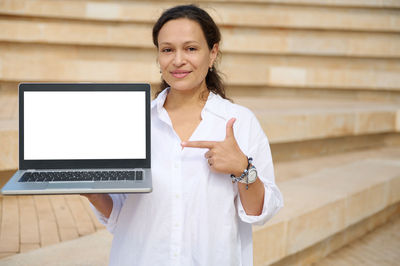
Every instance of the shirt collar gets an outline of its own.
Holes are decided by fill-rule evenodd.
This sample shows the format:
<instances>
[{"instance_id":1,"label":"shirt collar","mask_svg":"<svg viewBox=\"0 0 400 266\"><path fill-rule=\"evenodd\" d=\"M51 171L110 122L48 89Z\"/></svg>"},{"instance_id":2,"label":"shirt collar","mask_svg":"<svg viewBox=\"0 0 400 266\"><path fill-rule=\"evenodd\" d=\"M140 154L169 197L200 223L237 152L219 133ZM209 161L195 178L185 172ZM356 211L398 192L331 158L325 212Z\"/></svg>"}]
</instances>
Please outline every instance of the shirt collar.
<instances>
[{"instance_id":1,"label":"shirt collar","mask_svg":"<svg viewBox=\"0 0 400 266\"><path fill-rule=\"evenodd\" d=\"M206 103L203 109L202 114L205 112L208 112L212 114L222 118L226 121L229 117L228 118L228 113L226 109L227 105L226 106L227 100L223 99L220 95L210 92Z\"/></svg>"},{"instance_id":2,"label":"shirt collar","mask_svg":"<svg viewBox=\"0 0 400 266\"><path fill-rule=\"evenodd\" d=\"M203 109L201 114L203 118L206 112L213 114L226 120L229 119L228 114L226 108L226 104L227 100L223 99L220 95L210 92L206 103ZM152 109L156 108L157 112L160 114L164 104L169 91L169 87L163 90L152 103L151 107Z\"/></svg>"},{"instance_id":3,"label":"shirt collar","mask_svg":"<svg viewBox=\"0 0 400 266\"><path fill-rule=\"evenodd\" d=\"M151 109L155 109L156 107L157 112L160 113L163 107L164 103L166 99L167 93L168 95L169 88L165 88L162 92L160 92L158 96L157 96L155 100L153 100L151 105Z\"/></svg>"}]
</instances>

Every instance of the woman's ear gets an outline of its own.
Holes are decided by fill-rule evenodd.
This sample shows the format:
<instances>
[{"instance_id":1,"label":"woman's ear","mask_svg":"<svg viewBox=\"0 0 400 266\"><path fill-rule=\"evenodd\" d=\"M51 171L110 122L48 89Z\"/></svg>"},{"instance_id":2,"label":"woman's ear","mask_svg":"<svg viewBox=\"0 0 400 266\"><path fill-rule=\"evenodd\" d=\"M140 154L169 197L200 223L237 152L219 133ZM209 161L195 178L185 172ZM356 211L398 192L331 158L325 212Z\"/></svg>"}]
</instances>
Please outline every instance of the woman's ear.
<instances>
[{"instance_id":1,"label":"woman's ear","mask_svg":"<svg viewBox=\"0 0 400 266\"><path fill-rule=\"evenodd\" d=\"M210 66L208 67L212 67L217 57L219 49L219 44L217 43L216 42L213 46L213 47L210 52Z\"/></svg>"}]
</instances>

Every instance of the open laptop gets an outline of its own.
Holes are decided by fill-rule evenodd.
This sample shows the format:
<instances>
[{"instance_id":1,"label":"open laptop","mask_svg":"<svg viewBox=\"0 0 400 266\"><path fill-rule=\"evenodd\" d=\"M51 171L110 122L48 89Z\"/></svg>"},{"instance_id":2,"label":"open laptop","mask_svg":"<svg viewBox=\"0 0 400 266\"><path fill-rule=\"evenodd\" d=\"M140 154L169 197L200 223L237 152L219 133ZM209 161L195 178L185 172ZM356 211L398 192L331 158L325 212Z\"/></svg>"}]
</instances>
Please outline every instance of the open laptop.
<instances>
[{"instance_id":1,"label":"open laptop","mask_svg":"<svg viewBox=\"0 0 400 266\"><path fill-rule=\"evenodd\" d=\"M151 160L150 147L151 143L150 124L150 84L115 84L81 83L68 84L64 83L24 83L19 85L19 169L1 190L2 194L9 195L32 194L67 194L90 193L125 193L152 192L152 181L150 167Z\"/></svg>"}]
</instances>

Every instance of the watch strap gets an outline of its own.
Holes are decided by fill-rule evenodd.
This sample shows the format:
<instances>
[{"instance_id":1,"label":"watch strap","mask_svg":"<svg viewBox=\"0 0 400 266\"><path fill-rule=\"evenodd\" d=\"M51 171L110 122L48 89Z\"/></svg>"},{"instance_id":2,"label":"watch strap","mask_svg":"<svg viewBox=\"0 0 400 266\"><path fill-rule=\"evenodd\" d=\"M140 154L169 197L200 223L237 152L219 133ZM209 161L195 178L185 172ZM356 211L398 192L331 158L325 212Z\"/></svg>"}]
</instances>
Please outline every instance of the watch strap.
<instances>
[{"instance_id":1,"label":"watch strap","mask_svg":"<svg viewBox=\"0 0 400 266\"><path fill-rule=\"evenodd\" d=\"M252 161L253 161L252 157L247 157L248 161L248 164L246 169L244 169L243 173L238 177L234 176L236 175L231 174L231 178L233 183L239 182L242 183L246 184L246 189L248 189L248 183L249 185L248 178L248 173L250 168L254 168L256 167L252 166Z\"/></svg>"}]
</instances>

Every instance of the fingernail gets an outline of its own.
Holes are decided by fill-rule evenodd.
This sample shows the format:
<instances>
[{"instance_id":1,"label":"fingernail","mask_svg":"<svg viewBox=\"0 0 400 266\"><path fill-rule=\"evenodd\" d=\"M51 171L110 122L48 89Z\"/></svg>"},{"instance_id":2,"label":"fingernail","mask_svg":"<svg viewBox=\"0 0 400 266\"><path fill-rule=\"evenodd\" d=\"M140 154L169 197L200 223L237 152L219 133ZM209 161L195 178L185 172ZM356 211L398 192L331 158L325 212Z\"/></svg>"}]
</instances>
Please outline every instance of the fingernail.
<instances>
[{"instance_id":1,"label":"fingernail","mask_svg":"<svg viewBox=\"0 0 400 266\"><path fill-rule=\"evenodd\" d=\"M182 146L186 145L186 142L182 142L181 144Z\"/></svg>"}]
</instances>

